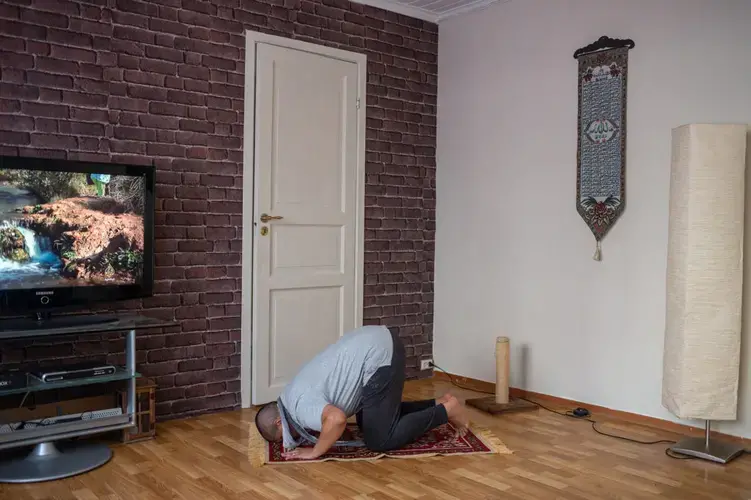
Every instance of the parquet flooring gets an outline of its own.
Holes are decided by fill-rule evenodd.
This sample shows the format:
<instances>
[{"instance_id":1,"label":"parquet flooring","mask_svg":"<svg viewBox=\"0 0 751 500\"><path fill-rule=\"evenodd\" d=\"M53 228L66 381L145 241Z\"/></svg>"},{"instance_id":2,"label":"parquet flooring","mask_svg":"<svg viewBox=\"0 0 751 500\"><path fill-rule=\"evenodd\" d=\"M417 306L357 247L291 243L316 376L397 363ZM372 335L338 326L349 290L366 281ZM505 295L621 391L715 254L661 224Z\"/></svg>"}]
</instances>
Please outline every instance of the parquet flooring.
<instances>
[{"instance_id":1,"label":"parquet flooring","mask_svg":"<svg viewBox=\"0 0 751 500\"><path fill-rule=\"evenodd\" d=\"M402 499L682 499L751 500L751 455L746 455L725 466L700 461L671 459L664 454L665 445L639 445L599 435L592 430L590 424L549 413L543 410L492 417L470 408L473 420L490 427L514 451L514 455L486 455L412 459L384 459L374 462L335 463L271 466L255 469L247 463L248 426L252 425L254 411L246 410L210 415L159 424L157 440L128 445L116 445L113 461L98 470L66 480L26 485L0 485L0 500L150 500L341 499L363 500ZM411 399L429 397L449 390L462 399L477 394L454 388L444 381L428 380L408 383L404 397ZM623 422L602 420L602 431L626 434L641 440L676 439L680 436Z\"/></svg>"}]
</instances>

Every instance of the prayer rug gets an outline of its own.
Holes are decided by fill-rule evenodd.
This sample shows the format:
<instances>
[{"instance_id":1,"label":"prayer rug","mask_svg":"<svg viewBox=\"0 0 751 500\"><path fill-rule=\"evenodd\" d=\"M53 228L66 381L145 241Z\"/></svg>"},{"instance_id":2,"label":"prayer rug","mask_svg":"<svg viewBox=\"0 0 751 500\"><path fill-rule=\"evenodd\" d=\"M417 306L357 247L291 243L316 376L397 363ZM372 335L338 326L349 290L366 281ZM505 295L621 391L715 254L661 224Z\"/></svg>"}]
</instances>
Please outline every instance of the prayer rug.
<instances>
[{"instance_id":1,"label":"prayer rug","mask_svg":"<svg viewBox=\"0 0 751 500\"><path fill-rule=\"evenodd\" d=\"M574 56L578 61L578 139L577 162L577 210L597 240L594 260L601 260L601 241L623 212L625 205L626 127L627 82L628 70L628 50L634 46L633 40L619 40L602 37L596 42L576 51Z\"/></svg>"},{"instance_id":2,"label":"prayer rug","mask_svg":"<svg viewBox=\"0 0 751 500\"><path fill-rule=\"evenodd\" d=\"M472 426L464 436L460 437L456 436L454 427L450 424L446 424L430 431L414 443L408 445L401 449L384 453L374 452L362 447L335 447L323 456L313 460L295 459L285 459L282 455L283 449L281 443L259 443L262 450L256 449L254 453L262 452L262 464L279 464L308 462L376 460L382 458L420 458L438 456L481 454L513 454L502 441L493 435L489 429ZM359 438L359 429L356 424L348 424L348 428L353 434L355 439ZM251 460L255 465L259 465L260 460Z\"/></svg>"}]
</instances>

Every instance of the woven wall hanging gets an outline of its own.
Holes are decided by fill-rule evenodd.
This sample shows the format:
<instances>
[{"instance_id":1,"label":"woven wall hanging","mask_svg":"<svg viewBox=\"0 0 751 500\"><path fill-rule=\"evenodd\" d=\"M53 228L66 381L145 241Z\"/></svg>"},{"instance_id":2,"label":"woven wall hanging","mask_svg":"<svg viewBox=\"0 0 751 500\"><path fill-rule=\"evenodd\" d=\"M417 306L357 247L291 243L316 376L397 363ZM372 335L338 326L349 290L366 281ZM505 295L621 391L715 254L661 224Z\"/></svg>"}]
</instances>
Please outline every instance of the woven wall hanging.
<instances>
[{"instance_id":1,"label":"woven wall hanging","mask_svg":"<svg viewBox=\"0 0 751 500\"><path fill-rule=\"evenodd\" d=\"M629 39L613 39L603 36L593 43L575 51L574 58L578 60L578 123L577 176L577 210L594 235L596 242L596 250L592 259L601 261L601 241L623 212L625 205L626 125L628 50L636 45Z\"/></svg>"}]
</instances>

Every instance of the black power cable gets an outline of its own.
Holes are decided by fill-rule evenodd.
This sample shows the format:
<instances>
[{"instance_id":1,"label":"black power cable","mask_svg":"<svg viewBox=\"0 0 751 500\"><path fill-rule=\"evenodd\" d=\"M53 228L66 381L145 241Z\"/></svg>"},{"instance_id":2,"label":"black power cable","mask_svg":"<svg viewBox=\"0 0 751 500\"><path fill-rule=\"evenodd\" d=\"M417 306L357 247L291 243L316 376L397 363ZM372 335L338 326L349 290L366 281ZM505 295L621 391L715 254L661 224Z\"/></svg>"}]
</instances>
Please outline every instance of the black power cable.
<instances>
[{"instance_id":1,"label":"black power cable","mask_svg":"<svg viewBox=\"0 0 751 500\"><path fill-rule=\"evenodd\" d=\"M604 432L597 427L597 421L585 416L579 416L570 411L560 412L549 408L535 401L530 400L526 398L518 398L531 403L551 413L566 417L572 418L578 420L584 420L590 422L594 431L601 435L634 443L644 445L667 444L676 444L675 440L666 440L644 441L623 436ZM448 376L451 384L461 389L488 394L496 394L491 392L478 390L462 386L455 381L453 375L431 362L431 366L439 370ZM669 448L665 448L665 453L668 457L676 459L692 459L696 457L682 456L671 453Z\"/></svg>"}]
</instances>

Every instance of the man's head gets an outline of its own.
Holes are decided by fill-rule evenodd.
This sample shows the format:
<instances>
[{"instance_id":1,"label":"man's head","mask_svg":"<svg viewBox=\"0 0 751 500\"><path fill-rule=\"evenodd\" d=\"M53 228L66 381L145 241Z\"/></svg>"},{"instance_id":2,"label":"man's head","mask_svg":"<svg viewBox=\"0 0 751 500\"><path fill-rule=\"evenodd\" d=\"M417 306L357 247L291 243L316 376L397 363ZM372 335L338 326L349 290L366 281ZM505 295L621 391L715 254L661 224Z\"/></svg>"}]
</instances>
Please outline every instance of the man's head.
<instances>
[{"instance_id":1,"label":"man's head","mask_svg":"<svg viewBox=\"0 0 751 500\"><path fill-rule=\"evenodd\" d=\"M256 427L263 438L269 442L281 442L283 437L281 418L276 401L265 405L260 409L256 415L255 420Z\"/></svg>"}]
</instances>

